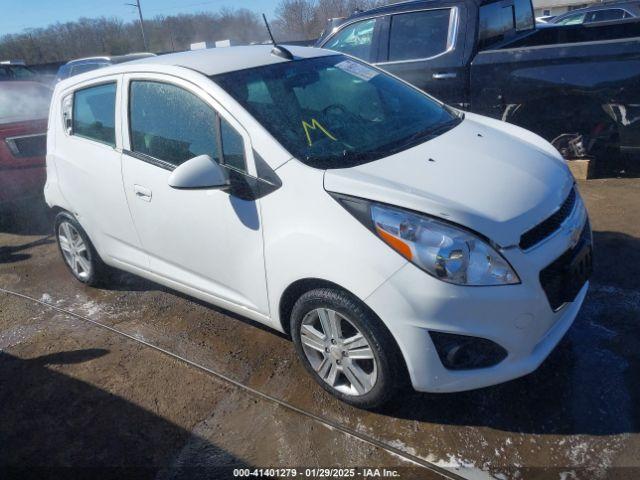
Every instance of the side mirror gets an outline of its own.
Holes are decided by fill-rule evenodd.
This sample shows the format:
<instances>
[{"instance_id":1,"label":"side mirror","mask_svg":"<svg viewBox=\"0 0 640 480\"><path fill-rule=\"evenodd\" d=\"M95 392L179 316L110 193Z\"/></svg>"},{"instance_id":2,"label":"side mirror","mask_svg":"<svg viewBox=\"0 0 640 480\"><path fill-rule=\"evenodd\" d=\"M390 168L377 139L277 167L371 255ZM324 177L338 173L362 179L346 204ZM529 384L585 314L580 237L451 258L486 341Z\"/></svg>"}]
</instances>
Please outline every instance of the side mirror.
<instances>
[{"instance_id":1,"label":"side mirror","mask_svg":"<svg viewBox=\"0 0 640 480\"><path fill-rule=\"evenodd\" d=\"M216 162L208 155L200 155L185 162L175 169L169 178L168 182L171 187L178 189L194 189L223 188L229 186L229 180L227 171Z\"/></svg>"}]
</instances>

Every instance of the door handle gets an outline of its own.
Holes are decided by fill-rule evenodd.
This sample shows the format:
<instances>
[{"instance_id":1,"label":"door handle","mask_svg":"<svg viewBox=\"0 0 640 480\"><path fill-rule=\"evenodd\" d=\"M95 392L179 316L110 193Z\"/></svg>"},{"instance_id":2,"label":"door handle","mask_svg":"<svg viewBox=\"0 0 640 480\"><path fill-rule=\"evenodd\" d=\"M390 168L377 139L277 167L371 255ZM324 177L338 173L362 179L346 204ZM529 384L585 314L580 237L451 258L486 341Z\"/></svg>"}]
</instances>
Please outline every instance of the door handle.
<instances>
[{"instance_id":1,"label":"door handle","mask_svg":"<svg viewBox=\"0 0 640 480\"><path fill-rule=\"evenodd\" d=\"M143 201L150 202L152 198L152 191L149 189L145 187L135 184L134 185L134 192L137 198Z\"/></svg>"},{"instance_id":2,"label":"door handle","mask_svg":"<svg viewBox=\"0 0 640 480\"><path fill-rule=\"evenodd\" d=\"M433 73L432 78L435 79L452 79L457 77L457 73L455 72L440 72L436 73Z\"/></svg>"}]
</instances>

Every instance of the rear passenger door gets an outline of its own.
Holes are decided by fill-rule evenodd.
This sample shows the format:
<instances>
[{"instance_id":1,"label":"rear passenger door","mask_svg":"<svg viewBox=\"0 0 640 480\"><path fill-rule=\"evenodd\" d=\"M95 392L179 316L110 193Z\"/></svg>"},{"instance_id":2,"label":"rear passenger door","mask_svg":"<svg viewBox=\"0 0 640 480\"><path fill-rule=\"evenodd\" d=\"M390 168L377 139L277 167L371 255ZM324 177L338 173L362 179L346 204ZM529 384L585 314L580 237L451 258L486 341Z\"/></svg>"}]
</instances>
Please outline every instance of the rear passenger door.
<instances>
[{"instance_id":1,"label":"rear passenger door","mask_svg":"<svg viewBox=\"0 0 640 480\"><path fill-rule=\"evenodd\" d=\"M213 296L227 308L239 307L266 316L268 312L262 238L262 225L258 201L248 190L243 190L255 175L255 168L249 136L235 119L223 110L201 89L189 82L159 74L132 74L126 76L124 110L128 110L123 169L124 186L134 223L144 248L150 258L150 270L176 288L184 287ZM232 189L175 189L169 186L169 178L175 168L193 157L205 154L218 162L227 170L232 181Z\"/></svg>"},{"instance_id":2,"label":"rear passenger door","mask_svg":"<svg viewBox=\"0 0 640 480\"><path fill-rule=\"evenodd\" d=\"M384 34L386 41L382 41L379 59L376 65L405 80L444 102L452 105L464 103L467 81L463 55L463 45L459 37L460 7L450 7L393 14L385 17Z\"/></svg>"},{"instance_id":3,"label":"rear passenger door","mask_svg":"<svg viewBox=\"0 0 640 480\"><path fill-rule=\"evenodd\" d=\"M102 256L118 263L148 268L147 256L142 252L130 215L122 184L121 169L121 116L118 98L121 86L121 76L106 76L73 87L62 93L61 118L51 120L59 122L62 128L55 129L63 137L55 139L56 147L51 154L54 158L59 184L69 208L86 231Z\"/></svg>"}]
</instances>

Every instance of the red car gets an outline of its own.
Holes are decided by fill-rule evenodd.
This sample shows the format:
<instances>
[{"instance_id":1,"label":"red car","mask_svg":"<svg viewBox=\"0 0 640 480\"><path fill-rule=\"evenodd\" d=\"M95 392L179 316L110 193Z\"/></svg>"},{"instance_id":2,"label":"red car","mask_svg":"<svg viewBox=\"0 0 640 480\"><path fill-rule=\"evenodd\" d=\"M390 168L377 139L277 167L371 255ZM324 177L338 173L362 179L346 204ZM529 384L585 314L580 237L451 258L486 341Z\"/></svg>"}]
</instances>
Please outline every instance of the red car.
<instances>
[{"instance_id":1,"label":"red car","mask_svg":"<svg viewBox=\"0 0 640 480\"><path fill-rule=\"evenodd\" d=\"M9 82L0 82L0 205L42 195L46 174L45 162L47 119L52 90L39 83L28 81L13 81Z\"/></svg>"}]
</instances>

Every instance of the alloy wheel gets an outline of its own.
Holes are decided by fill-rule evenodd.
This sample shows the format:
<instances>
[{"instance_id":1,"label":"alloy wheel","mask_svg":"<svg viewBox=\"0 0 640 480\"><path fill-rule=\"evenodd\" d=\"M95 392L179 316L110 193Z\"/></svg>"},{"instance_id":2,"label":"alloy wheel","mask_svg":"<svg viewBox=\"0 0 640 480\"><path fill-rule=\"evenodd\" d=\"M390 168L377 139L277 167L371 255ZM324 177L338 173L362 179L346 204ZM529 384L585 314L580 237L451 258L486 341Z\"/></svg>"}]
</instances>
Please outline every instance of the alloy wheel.
<instances>
[{"instance_id":1,"label":"alloy wheel","mask_svg":"<svg viewBox=\"0 0 640 480\"><path fill-rule=\"evenodd\" d=\"M92 264L89 250L87 245L78 231L70 222L63 221L59 224L58 231L58 237L60 248L63 254L65 261L78 278L85 280L90 277L92 270Z\"/></svg>"},{"instance_id":2,"label":"alloy wheel","mask_svg":"<svg viewBox=\"0 0 640 480\"><path fill-rule=\"evenodd\" d=\"M378 370L377 361L370 344L360 330L344 316L333 310L326 308L318 308L306 314L302 322L300 333L302 346L307 359L319 377L334 389L344 394L355 396L365 395L375 386Z\"/></svg>"}]
</instances>

